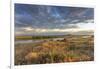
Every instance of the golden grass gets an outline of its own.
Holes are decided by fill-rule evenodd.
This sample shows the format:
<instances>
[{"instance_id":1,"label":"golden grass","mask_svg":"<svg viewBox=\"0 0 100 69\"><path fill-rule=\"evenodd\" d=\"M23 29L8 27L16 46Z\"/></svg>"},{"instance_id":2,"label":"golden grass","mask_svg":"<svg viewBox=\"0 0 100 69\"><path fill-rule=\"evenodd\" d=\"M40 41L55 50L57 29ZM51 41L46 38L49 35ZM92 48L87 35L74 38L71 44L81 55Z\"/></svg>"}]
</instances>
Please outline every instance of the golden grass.
<instances>
[{"instance_id":1,"label":"golden grass","mask_svg":"<svg viewBox=\"0 0 100 69\"><path fill-rule=\"evenodd\" d=\"M93 37L84 38L80 37L75 38L77 37L74 38L76 39L68 38L67 38L63 40L55 41L51 40L53 41L48 41L48 40L41 43L33 44L35 43L29 44L16 44L15 47L15 63L16 65L31 64L38 64L51 63L55 63L68 62L72 62L87 61L92 61L94 60L94 56L93 54L94 52Z\"/></svg>"}]
</instances>

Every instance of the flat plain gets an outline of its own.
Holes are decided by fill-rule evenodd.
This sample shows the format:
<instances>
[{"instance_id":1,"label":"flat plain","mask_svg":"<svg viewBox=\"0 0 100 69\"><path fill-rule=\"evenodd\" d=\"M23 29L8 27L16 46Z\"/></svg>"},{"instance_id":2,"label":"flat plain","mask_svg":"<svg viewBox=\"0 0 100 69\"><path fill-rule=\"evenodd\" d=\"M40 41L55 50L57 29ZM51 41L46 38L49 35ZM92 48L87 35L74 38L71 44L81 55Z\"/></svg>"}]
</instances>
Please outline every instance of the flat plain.
<instances>
[{"instance_id":1,"label":"flat plain","mask_svg":"<svg viewBox=\"0 0 100 69\"><path fill-rule=\"evenodd\" d=\"M94 59L94 36L92 35L63 35L61 36L15 36L15 65L22 65L37 64L42 64L57 63L75 62L88 61L93 61Z\"/></svg>"}]
</instances>

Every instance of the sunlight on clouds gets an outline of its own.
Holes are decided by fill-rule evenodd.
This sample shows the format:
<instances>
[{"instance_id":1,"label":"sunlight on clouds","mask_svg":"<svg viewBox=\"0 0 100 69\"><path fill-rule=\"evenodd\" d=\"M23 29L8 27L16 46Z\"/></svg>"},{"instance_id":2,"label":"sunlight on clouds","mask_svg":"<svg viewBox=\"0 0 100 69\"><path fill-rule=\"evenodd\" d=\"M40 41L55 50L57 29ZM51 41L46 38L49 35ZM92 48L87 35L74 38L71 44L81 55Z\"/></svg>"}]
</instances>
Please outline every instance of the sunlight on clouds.
<instances>
[{"instance_id":1,"label":"sunlight on clouds","mask_svg":"<svg viewBox=\"0 0 100 69\"><path fill-rule=\"evenodd\" d=\"M85 20L86 23L82 22L80 22L75 24L71 23L73 24L69 24L65 25L65 28L61 29L63 28L52 28L54 29L50 28L38 28L30 27L32 26L17 28L22 30L20 30L15 32L15 34L26 34L30 33L31 34L35 33L39 34L44 33L53 33L51 34L56 33L72 33L83 32L81 31L85 32L83 31L87 32L91 32L92 31L93 32L95 28L94 23L94 21L92 20ZM77 20L76 19L76 21L77 21ZM75 27L74 28L74 26L75 26Z\"/></svg>"},{"instance_id":2,"label":"sunlight on clouds","mask_svg":"<svg viewBox=\"0 0 100 69\"><path fill-rule=\"evenodd\" d=\"M23 29L26 31L33 31L33 28L31 27L27 27Z\"/></svg>"},{"instance_id":3,"label":"sunlight on clouds","mask_svg":"<svg viewBox=\"0 0 100 69\"><path fill-rule=\"evenodd\" d=\"M24 27L23 30L27 32L32 32L41 33L54 32L61 32L59 33L63 32L61 33L66 32L73 32L86 31L91 31L92 30L93 32L95 25L94 27L94 23L93 20L86 20L85 22L87 23L82 22L75 24L69 24L69 26L74 26L74 25L78 27L67 28L69 27L63 28L65 29L57 28L52 29L46 28L38 28L28 27ZM76 21L77 21L77 20L76 19Z\"/></svg>"},{"instance_id":4,"label":"sunlight on clouds","mask_svg":"<svg viewBox=\"0 0 100 69\"><path fill-rule=\"evenodd\" d=\"M77 28L65 29L41 29L37 28L39 29L30 28L26 28L25 31L28 32L33 32L40 33L53 32L73 32L84 31L88 31L93 29L81 28Z\"/></svg>"},{"instance_id":5,"label":"sunlight on clouds","mask_svg":"<svg viewBox=\"0 0 100 69\"><path fill-rule=\"evenodd\" d=\"M94 23L85 23L87 24L83 23L81 23L77 24L78 27L89 30L89 29L94 30Z\"/></svg>"}]
</instances>

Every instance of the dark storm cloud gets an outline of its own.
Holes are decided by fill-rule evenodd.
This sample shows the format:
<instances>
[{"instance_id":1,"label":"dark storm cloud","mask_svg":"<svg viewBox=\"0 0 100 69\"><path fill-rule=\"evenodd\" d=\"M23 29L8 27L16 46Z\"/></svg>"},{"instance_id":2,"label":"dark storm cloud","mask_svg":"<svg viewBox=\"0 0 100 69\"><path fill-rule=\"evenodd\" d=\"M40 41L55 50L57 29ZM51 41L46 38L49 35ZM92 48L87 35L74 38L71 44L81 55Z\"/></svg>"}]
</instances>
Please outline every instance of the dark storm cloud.
<instances>
[{"instance_id":1,"label":"dark storm cloud","mask_svg":"<svg viewBox=\"0 0 100 69\"><path fill-rule=\"evenodd\" d=\"M93 8L89 8L75 7L71 7L57 6L53 6L41 5L37 5L21 4L15 4L15 27L28 27L30 26L34 28L47 28L51 29L56 28L68 28L75 27L77 26L73 26L69 24L74 24L82 22L87 23L89 23L85 20L93 20L94 18L94 12Z\"/></svg>"}]
</instances>

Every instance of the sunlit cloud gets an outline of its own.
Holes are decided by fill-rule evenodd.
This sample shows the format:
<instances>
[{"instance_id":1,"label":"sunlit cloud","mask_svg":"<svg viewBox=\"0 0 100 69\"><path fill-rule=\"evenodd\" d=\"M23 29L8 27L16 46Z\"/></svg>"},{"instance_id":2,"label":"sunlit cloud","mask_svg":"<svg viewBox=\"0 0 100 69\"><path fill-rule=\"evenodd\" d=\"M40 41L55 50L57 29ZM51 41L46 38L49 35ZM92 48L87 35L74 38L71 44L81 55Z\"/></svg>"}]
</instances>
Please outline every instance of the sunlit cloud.
<instances>
[{"instance_id":1,"label":"sunlit cloud","mask_svg":"<svg viewBox=\"0 0 100 69\"><path fill-rule=\"evenodd\" d=\"M25 31L33 31L33 28L29 27L23 28Z\"/></svg>"},{"instance_id":2,"label":"sunlit cloud","mask_svg":"<svg viewBox=\"0 0 100 69\"><path fill-rule=\"evenodd\" d=\"M36 29L37 28L33 29L35 28L28 28L30 27L22 29L26 32L32 32L41 33L45 32L43 33L48 32L71 32L84 31L89 31L94 29L88 28L89 29L85 28L77 28L65 29L38 29L40 28Z\"/></svg>"},{"instance_id":3,"label":"sunlit cloud","mask_svg":"<svg viewBox=\"0 0 100 69\"><path fill-rule=\"evenodd\" d=\"M20 4L15 4L15 34L38 34L36 33L41 34L41 33L48 34L46 33L51 34L61 33L59 34L67 33L72 33L86 31L93 31L94 29L94 9L92 8L76 7L70 7L52 6L40 5L36 5Z\"/></svg>"}]
</instances>

